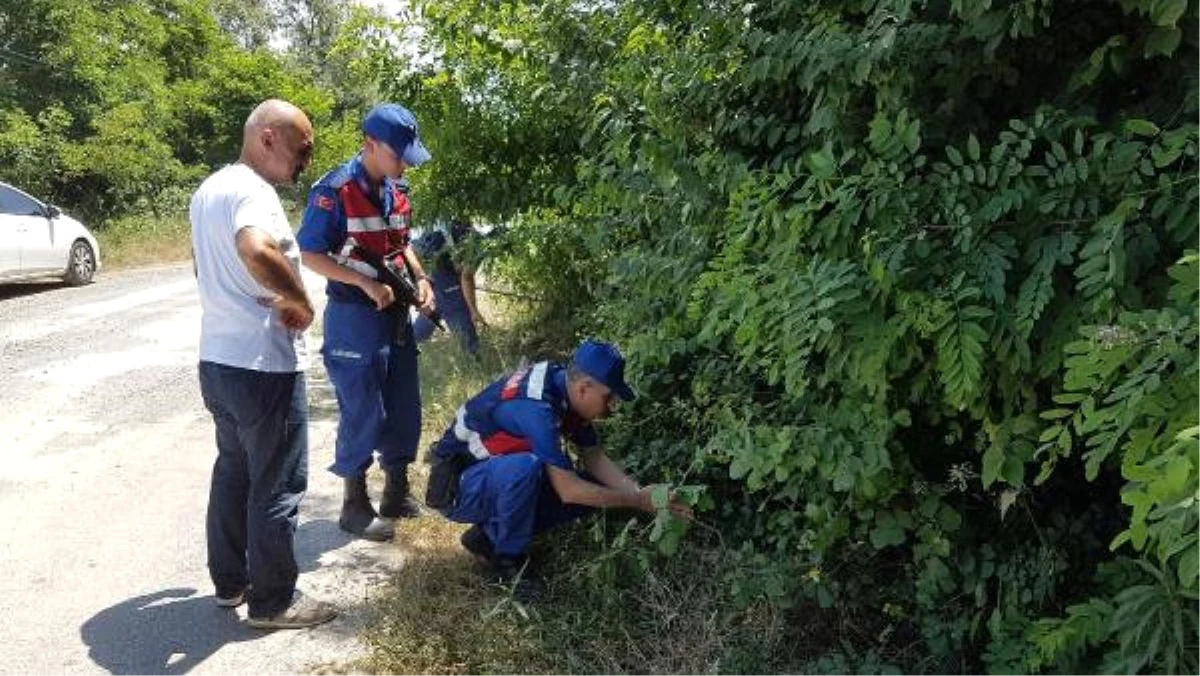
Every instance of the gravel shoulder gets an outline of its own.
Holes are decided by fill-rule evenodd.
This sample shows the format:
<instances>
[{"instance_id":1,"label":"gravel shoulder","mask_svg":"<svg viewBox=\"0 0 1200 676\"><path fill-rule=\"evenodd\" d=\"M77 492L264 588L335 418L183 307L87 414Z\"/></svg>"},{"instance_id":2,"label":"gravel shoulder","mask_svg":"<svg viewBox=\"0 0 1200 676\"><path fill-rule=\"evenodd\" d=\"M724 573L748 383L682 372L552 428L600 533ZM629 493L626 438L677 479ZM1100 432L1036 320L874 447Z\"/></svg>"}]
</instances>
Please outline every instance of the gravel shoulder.
<instances>
[{"instance_id":1,"label":"gravel shoulder","mask_svg":"<svg viewBox=\"0 0 1200 676\"><path fill-rule=\"evenodd\" d=\"M243 626L244 607L236 612L216 608L205 565L204 517L211 464L215 456L212 423L199 398L195 367L200 311L189 264L101 274L95 284L77 289L49 283L0 286L0 421L0 515L5 533L0 545L0 616L5 617L0 653L0 674L51 673L248 673L263 674L341 671L365 650L358 638L367 620L369 600L404 563L404 548L352 540L336 528L341 483L324 469L331 460L337 409L318 357L312 361L309 376L311 411L309 492L302 503L297 541L301 588L340 607L342 614L336 621L308 630L265 633ZM314 300L323 299L321 278L307 278ZM315 355L320 341L310 337L310 352Z\"/></svg>"}]
</instances>

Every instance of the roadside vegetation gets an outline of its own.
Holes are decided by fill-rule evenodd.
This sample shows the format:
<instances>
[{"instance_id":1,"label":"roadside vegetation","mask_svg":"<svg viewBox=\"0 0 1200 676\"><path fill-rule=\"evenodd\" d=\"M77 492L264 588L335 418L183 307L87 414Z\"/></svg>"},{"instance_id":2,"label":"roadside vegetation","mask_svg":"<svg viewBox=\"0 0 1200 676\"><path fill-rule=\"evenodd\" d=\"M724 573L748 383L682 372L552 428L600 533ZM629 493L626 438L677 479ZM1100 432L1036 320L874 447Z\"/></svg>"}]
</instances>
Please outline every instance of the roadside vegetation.
<instances>
[{"instance_id":1,"label":"roadside vegetation","mask_svg":"<svg viewBox=\"0 0 1200 676\"><path fill-rule=\"evenodd\" d=\"M694 492L704 524L679 541L674 530L651 528L643 540L622 539L616 524L596 544L639 571L663 570L673 586L688 580L683 561L706 561L696 550L732 557L712 598L719 627L759 607L785 627L781 662L713 661L711 669L941 672L1190 672L1198 669L1198 357L1197 10L1195 2L769 2L740 5L635 1L591 10L572 2L422 3L427 52L441 55L419 78L400 79L387 91L420 109L440 159L414 178L414 192L435 208L444 204L514 224L490 252L515 288L543 298L531 322L555 330L561 347L582 335L600 333L627 348L642 397L607 427L608 438L638 473ZM645 605L613 603L621 633L664 621ZM625 575L599 593L617 599L650 576ZM570 601L602 633L613 617ZM565 557L581 566L599 554L583 549ZM671 556L670 563L638 568L651 555ZM531 631L554 632L544 614Z\"/></svg>"},{"instance_id":2,"label":"roadside vegetation","mask_svg":"<svg viewBox=\"0 0 1200 676\"><path fill-rule=\"evenodd\" d=\"M338 0L147 0L29 0L0 10L0 177L55 201L125 249L142 230L172 233L200 176L236 156L242 120L262 97L283 96L306 108L318 131L315 163L284 200L294 206L308 181L355 151L362 112L384 98L415 109L434 160L411 174L417 226L457 217L500 228L476 250L505 288L533 299L489 337L494 350L477 366L430 347L425 363L427 433L438 434L454 406L519 357L563 356L585 334L620 343L641 397L604 426L606 440L640 478L671 483L697 505L697 526L613 514L542 545L552 598L533 609L471 584L451 526L427 519L412 527L420 556L372 625L372 671L450 671L1197 672L1200 570L1200 321L1198 14L1196 0L768 0L742 3L412 0L393 18Z\"/></svg>"},{"instance_id":3,"label":"roadside vegetation","mask_svg":"<svg viewBox=\"0 0 1200 676\"><path fill-rule=\"evenodd\" d=\"M102 241L105 264L124 265L187 258L187 203L198 182L213 168L237 160L244 120L257 103L268 97L284 97L304 107L321 133L312 168L295 187L282 191L286 205L302 204L306 186L331 165L354 152L358 142L357 124L366 101L378 99L373 68L389 69L395 61L377 61L375 35L395 23L359 4L321 0L294 2L223 0L156 0L118 3L66 0L34 0L5 4L0 13L0 178L64 209L87 225Z\"/></svg>"},{"instance_id":4,"label":"roadside vegetation","mask_svg":"<svg viewBox=\"0 0 1200 676\"><path fill-rule=\"evenodd\" d=\"M396 542L412 558L383 594L375 598L366 638L371 655L345 668L372 673L743 673L827 671L829 667L815 662L834 635L815 617L801 614L821 612L816 607L788 612L762 601L738 604L735 590L758 574L722 542L720 534L697 525L699 537L682 544L674 556L664 556L650 536L654 521L615 511L564 528L536 541L533 554L539 573L548 581L548 594L536 605L522 605L505 586L483 583L457 538L466 528L433 514L416 520L398 522ZM565 358L565 354L546 349L545 336L530 323L530 304L483 293L484 312L493 322L484 335L479 361L463 353L452 336L442 335L422 347L421 362L424 422L421 452L440 437L460 404L501 374L516 369L521 359ZM853 668L887 667L880 655L872 653ZM424 472L415 487L423 490Z\"/></svg>"},{"instance_id":5,"label":"roadside vegetation","mask_svg":"<svg viewBox=\"0 0 1200 676\"><path fill-rule=\"evenodd\" d=\"M186 217L172 216L165 220L142 216L126 216L111 221L95 233L99 241L106 270L170 263L191 260L190 227Z\"/></svg>"}]
</instances>

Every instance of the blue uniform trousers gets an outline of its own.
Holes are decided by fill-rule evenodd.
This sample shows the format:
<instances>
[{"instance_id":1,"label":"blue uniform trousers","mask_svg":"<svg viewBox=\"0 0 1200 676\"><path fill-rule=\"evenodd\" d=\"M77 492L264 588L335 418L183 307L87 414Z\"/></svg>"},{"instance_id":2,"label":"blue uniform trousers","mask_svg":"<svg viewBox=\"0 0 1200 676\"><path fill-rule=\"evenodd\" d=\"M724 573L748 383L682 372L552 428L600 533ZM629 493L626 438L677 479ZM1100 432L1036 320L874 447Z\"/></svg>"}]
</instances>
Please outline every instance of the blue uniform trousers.
<instances>
[{"instance_id":1,"label":"blue uniform trousers","mask_svg":"<svg viewBox=\"0 0 1200 676\"><path fill-rule=\"evenodd\" d=\"M378 450L382 468L389 472L403 472L415 458L420 435L421 410L416 343L409 330L401 345L395 341L397 318L394 312L379 312L369 305L329 301L324 314L324 341L322 352L325 366L335 390L340 411L334 463L328 469L344 479L362 476L372 464L374 451Z\"/></svg>"},{"instance_id":2,"label":"blue uniform trousers","mask_svg":"<svg viewBox=\"0 0 1200 676\"><path fill-rule=\"evenodd\" d=\"M219 596L232 596L250 586L247 596L250 615L257 617L276 615L290 605L298 573L293 544L299 504L307 488L308 464L307 409L305 377L303 373L272 373L255 371L202 361L199 366L200 393L216 424L217 458L213 467L206 523L209 572Z\"/></svg>"},{"instance_id":3,"label":"blue uniform trousers","mask_svg":"<svg viewBox=\"0 0 1200 676\"><path fill-rule=\"evenodd\" d=\"M563 504L548 481L543 464L531 453L515 453L508 455L495 456L471 466L461 475L457 503L449 515L450 520L462 523L479 524L492 544L495 554L502 556L524 555L535 535L590 513L593 509L580 505Z\"/></svg>"},{"instance_id":4,"label":"blue uniform trousers","mask_svg":"<svg viewBox=\"0 0 1200 676\"><path fill-rule=\"evenodd\" d=\"M457 338L462 349L472 355L477 354L479 341L477 330L471 318L470 311L460 286L454 285L443 290L442 284L437 284L435 278L435 300L437 308L449 329ZM423 342L429 339L435 331L434 323L419 314L413 321L413 330L417 341Z\"/></svg>"}]
</instances>

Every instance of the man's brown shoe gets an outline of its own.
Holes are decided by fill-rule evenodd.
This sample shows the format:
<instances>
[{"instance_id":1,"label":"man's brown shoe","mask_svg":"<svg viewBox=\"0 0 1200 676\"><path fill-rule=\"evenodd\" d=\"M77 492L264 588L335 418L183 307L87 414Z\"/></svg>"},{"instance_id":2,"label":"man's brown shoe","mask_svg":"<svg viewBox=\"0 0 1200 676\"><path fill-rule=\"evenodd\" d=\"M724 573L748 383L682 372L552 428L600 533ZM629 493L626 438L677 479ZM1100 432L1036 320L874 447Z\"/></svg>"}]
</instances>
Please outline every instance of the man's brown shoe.
<instances>
[{"instance_id":1,"label":"man's brown shoe","mask_svg":"<svg viewBox=\"0 0 1200 676\"><path fill-rule=\"evenodd\" d=\"M245 623L249 626L260 629L300 629L316 626L334 619L338 613L330 604L313 599L296 590L291 604L285 609L276 615L268 617L248 617Z\"/></svg>"}]
</instances>

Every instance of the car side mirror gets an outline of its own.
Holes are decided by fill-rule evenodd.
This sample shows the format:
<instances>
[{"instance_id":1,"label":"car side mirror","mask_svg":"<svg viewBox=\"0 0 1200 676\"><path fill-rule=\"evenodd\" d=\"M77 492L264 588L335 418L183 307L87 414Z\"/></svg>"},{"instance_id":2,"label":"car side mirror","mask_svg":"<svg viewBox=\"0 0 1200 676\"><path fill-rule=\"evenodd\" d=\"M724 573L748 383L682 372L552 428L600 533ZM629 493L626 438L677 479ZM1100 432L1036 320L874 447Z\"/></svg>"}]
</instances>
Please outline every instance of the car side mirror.
<instances>
[{"instance_id":1,"label":"car side mirror","mask_svg":"<svg viewBox=\"0 0 1200 676\"><path fill-rule=\"evenodd\" d=\"M53 205L47 205L46 209L47 215L50 219L56 218L62 214L61 210L57 206Z\"/></svg>"}]
</instances>

